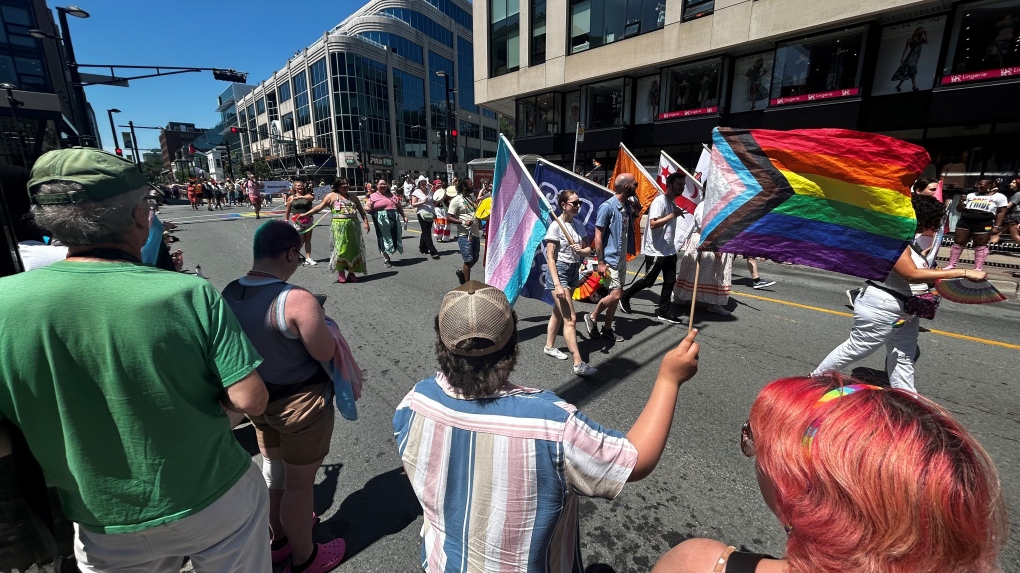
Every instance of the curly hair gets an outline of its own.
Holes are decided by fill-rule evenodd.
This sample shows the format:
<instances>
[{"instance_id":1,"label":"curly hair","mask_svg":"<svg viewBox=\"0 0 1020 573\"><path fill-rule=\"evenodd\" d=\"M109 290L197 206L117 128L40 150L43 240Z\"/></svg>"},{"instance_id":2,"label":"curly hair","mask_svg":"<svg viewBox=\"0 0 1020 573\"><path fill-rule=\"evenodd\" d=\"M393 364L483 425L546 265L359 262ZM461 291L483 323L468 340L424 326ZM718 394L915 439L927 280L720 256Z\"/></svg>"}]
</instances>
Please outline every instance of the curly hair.
<instances>
[{"instance_id":1,"label":"curly hair","mask_svg":"<svg viewBox=\"0 0 1020 573\"><path fill-rule=\"evenodd\" d=\"M465 178L466 179L459 179L456 183L456 191L461 194L465 195L473 193L473 185L470 180Z\"/></svg>"},{"instance_id":2,"label":"curly hair","mask_svg":"<svg viewBox=\"0 0 1020 573\"><path fill-rule=\"evenodd\" d=\"M932 571L986 573L999 571L997 559L1009 533L998 473L986 451L945 409L917 395L898 389L863 390L821 404L818 399L834 388L860 382L835 373L817 377L780 379L765 386L751 408L750 423L754 431L755 454L759 472L774 484L777 516L789 531L786 553L793 570L832 573L847 571L913 573ZM809 428L814 432L811 441L803 440Z\"/></svg>"},{"instance_id":3,"label":"curly hair","mask_svg":"<svg viewBox=\"0 0 1020 573\"><path fill-rule=\"evenodd\" d=\"M935 197L927 196L914 195L911 199L917 222L917 232L920 232L938 229L942 224L945 213L945 207Z\"/></svg>"},{"instance_id":4,"label":"curly hair","mask_svg":"<svg viewBox=\"0 0 1020 573\"><path fill-rule=\"evenodd\" d=\"M439 334L439 317L434 318L436 334L435 351L440 370L447 378L449 384L468 397L484 397L492 394L501 388L509 381L509 377L516 364L519 352L518 348L517 313L512 312L514 328L511 338L499 351L485 356L473 357L462 356L453 354L442 341ZM465 350L475 349L483 345L491 345L491 341L471 337L457 346Z\"/></svg>"}]
</instances>

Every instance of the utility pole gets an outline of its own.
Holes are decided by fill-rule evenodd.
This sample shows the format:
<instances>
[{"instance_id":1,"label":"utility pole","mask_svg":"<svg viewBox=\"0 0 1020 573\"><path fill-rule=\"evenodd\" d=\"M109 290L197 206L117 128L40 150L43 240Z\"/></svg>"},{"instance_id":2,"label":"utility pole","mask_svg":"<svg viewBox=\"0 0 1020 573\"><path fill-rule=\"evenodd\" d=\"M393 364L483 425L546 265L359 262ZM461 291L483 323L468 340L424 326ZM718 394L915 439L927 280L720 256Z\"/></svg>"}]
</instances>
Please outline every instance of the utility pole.
<instances>
[{"instance_id":1,"label":"utility pole","mask_svg":"<svg viewBox=\"0 0 1020 573\"><path fill-rule=\"evenodd\" d=\"M129 127L132 137L132 143L134 158L136 165L140 167L141 164L137 142L137 135L136 137L133 121L128 122Z\"/></svg>"}]
</instances>

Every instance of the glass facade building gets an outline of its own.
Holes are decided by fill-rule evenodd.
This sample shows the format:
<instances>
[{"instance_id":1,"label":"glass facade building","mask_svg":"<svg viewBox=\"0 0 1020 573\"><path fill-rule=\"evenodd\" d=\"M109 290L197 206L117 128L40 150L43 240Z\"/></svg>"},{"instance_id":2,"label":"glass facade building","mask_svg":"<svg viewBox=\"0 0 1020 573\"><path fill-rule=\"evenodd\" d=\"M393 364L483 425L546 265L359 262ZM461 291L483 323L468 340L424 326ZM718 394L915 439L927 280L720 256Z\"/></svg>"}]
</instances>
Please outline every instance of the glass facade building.
<instances>
[{"instance_id":1,"label":"glass facade building","mask_svg":"<svg viewBox=\"0 0 1020 573\"><path fill-rule=\"evenodd\" d=\"M309 47L295 54L284 67L262 82L238 104L237 125L247 128L241 139L247 163L262 158L279 174L312 176L317 180L345 177L360 188L364 181L379 178L392 179L423 174L430 178L446 172L450 157L441 156L447 126L465 126L454 144L457 152L456 173L465 174L464 163L472 158L494 156L499 115L476 105L474 93L474 48L472 42L471 3L460 0L430 0L400 4L391 0L368 3Z\"/></svg>"}]
</instances>

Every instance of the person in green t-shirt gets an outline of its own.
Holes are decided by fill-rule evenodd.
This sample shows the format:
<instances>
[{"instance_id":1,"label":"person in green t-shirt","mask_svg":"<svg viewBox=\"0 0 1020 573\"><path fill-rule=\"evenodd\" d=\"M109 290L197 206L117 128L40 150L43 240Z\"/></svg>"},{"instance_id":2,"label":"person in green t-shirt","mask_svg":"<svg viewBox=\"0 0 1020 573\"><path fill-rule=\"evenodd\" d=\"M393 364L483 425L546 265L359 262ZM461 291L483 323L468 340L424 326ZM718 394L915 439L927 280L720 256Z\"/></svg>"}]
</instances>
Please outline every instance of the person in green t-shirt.
<instances>
[{"instance_id":1,"label":"person in green t-shirt","mask_svg":"<svg viewBox=\"0 0 1020 573\"><path fill-rule=\"evenodd\" d=\"M197 570L270 573L267 491L259 470L234 438L226 410L251 415L262 414L268 400L265 386L255 369L262 360L215 288L200 278L141 265L140 252L148 234L147 180L132 163L97 149L75 148L48 152L36 161L29 184L35 221L70 248L65 261L0 280L0 414L22 431L49 484L57 489L65 513L75 524L75 555L83 571L170 570L190 556Z\"/></svg>"}]
</instances>

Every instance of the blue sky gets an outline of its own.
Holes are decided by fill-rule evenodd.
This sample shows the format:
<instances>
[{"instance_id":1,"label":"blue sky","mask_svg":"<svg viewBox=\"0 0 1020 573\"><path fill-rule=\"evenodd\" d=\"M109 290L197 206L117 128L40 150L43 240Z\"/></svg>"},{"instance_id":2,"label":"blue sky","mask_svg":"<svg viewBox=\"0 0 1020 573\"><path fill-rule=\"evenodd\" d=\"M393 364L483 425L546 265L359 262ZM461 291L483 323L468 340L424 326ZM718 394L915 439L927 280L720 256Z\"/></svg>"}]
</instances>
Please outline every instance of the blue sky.
<instances>
[{"instance_id":1,"label":"blue sky","mask_svg":"<svg viewBox=\"0 0 1020 573\"><path fill-rule=\"evenodd\" d=\"M148 0L78 0L78 5L92 15L89 19L68 18L77 60L83 64L159 65L229 68L249 73L248 83L256 84L284 66L289 55L307 46L365 3L354 0L292 0L288 2L263 0L244 0L237 2L178 0L159 2ZM126 125L129 120L141 126L164 126L170 121L194 123L199 127L211 127L219 121L216 98L229 84L213 79L210 71L132 81L129 88L95 86L86 88L87 96L95 111L104 147L113 150L113 144L106 109L119 108L122 113L113 115L116 123ZM140 149L159 148L158 131L142 129L137 132ZM109 73L96 69L82 69L91 73Z\"/></svg>"}]
</instances>

